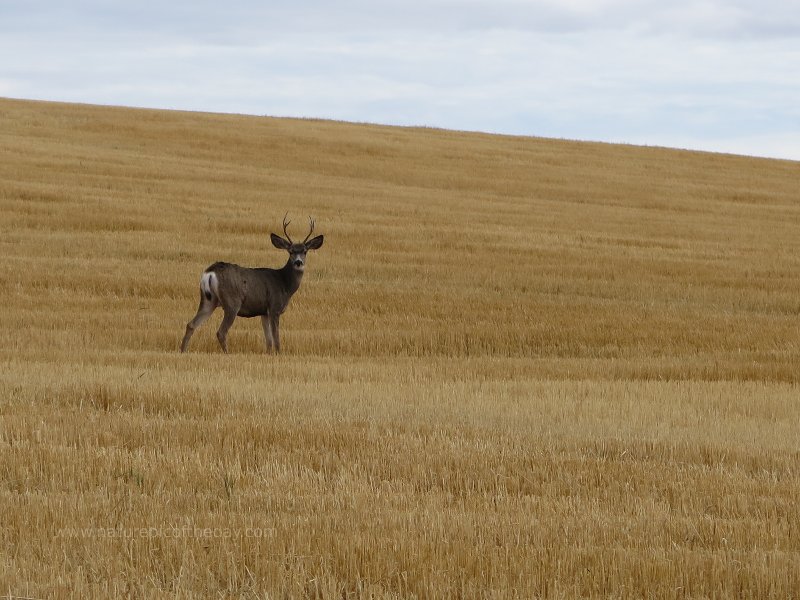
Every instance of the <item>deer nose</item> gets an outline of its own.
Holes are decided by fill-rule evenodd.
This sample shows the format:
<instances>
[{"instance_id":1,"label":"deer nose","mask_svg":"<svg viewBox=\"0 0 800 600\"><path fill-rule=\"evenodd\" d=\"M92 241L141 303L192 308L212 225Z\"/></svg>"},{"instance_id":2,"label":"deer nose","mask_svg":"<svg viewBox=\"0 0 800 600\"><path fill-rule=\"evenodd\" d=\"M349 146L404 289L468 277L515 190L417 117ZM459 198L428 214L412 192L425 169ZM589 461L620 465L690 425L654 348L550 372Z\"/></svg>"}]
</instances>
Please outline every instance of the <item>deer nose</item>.
<instances>
[{"instance_id":1,"label":"deer nose","mask_svg":"<svg viewBox=\"0 0 800 600\"><path fill-rule=\"evenodd\" d=\"M303 261L299 259L296 259L294 263L294 264L296 267L300 267L303 266Z\"/></svg>"}]
</instances>

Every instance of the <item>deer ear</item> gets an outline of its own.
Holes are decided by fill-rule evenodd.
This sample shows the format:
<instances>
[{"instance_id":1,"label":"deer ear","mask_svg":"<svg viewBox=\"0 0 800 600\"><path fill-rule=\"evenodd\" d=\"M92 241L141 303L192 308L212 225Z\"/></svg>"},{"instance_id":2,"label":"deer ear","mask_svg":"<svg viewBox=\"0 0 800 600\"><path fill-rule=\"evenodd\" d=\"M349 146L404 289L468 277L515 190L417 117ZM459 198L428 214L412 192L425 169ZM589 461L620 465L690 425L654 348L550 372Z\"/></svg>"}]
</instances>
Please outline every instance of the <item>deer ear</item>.
<instances>
[{"instance_id":1,"label":"deer ear","mask_svg":"<svg viewBox=\"0 0 800 600\"><path fill-rule=\"evenodd\" d=\"M324 236L323 235L319 235L305 243L306 250L315 250L320 248L323 244L323 240Z\"/></svg>"},{"instance_id":2,"label":"deer ear","mask_svg":"<svg viewBox=\"0 0 800 600\"><path fill-rule=\"evenodd\" d=\"M286 240L276 234L272 233L271 232L270 236L272 243L276 248L286 250L290 249L290 243Z\"/></svg>"}]
</instances>

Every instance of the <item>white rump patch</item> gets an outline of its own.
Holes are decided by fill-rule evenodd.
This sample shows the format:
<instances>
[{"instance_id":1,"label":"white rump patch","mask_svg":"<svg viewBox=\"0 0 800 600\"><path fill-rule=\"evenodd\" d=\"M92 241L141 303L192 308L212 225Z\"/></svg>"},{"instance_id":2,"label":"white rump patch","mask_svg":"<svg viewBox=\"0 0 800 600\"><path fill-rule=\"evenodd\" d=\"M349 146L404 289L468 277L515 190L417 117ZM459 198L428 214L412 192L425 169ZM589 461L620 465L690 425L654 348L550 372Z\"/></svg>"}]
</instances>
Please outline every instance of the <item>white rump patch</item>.
<instances>
[{"instance_id":1,"label":"white rump patch","mask_svg":"<svg viewBox=\"0 0 800 600\"><path fill-rule=\"evenodd\" d=\"M212 272L204 272L201 278L200 284L201 290L208 300L210 295L213 298L218 298L218 279L216 273Z\"/></svg>"}]
</instances>

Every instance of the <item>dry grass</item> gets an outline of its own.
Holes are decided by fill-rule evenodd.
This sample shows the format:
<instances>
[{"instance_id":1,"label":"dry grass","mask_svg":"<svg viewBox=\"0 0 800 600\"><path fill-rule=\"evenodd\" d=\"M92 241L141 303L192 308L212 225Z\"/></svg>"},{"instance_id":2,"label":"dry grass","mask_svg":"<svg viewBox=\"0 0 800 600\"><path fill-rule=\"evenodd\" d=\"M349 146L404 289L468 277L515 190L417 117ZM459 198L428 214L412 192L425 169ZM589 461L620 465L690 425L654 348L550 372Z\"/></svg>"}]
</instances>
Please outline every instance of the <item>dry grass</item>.
<instances>
[{"instance_id":1,"label":"dry grass","mask_svg":"<svg viewBox=\"0 0 800 600\"><path fill-rule=\"evenodd\" d=\"M322 122L120 109L1 100L0 105L0 285L3 309L0 313L0 594L30 597L420 597L724 597L783 598L800 596L799 440L800 204L797 163L665 150ZM232 355L220 354L213 334L219 315L195 335L189 355L176 353L184 326L195 310L199 274L214 259L277 267L285 258L267 242L287 209L299 224L312 213L326 239L282 323L283 355L265 356L259 321L238 319L228 340Z\"/></svg>"}]
</instances>

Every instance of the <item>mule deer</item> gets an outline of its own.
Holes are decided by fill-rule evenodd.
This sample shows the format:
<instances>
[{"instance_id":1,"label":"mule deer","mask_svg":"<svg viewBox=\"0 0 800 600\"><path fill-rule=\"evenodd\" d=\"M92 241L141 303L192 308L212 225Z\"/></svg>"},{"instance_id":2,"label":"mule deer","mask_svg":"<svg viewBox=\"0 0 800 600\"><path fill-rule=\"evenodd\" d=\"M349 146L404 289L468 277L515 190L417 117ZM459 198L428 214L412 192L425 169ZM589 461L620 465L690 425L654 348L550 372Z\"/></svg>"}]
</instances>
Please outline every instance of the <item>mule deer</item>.
<instances>
[{"instance_id":1,"label":"mule deer","mask_svg":"<svg viewBox=\"0 0 800 600\"><path fill-rule=\"evenodd\" d=\"M280 351L279 320L294 293L298 290L302 280L308 251L319 249L323 243L323 235L309 239L314 230L314 220L309 218L310 230L303 242L294 243L286 231L289 224L284 216L283 225L285 239L271 232L271 241L276 248L285 250L290 254L287 262L281 269L263 268L248 268L226 262L216 262L205 269L200 282L200 303L196 315L187 325L180 352L185 352L193 333L213 312L218 306L222 306L224 313L222 322L217 332L217 338L223 351L227 353L227 333L237 316L248 318L261 316L267 350Z\"/></svg>"}]
</instances>

